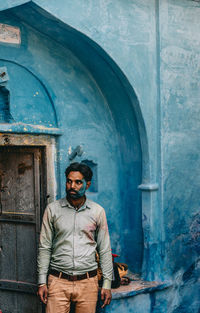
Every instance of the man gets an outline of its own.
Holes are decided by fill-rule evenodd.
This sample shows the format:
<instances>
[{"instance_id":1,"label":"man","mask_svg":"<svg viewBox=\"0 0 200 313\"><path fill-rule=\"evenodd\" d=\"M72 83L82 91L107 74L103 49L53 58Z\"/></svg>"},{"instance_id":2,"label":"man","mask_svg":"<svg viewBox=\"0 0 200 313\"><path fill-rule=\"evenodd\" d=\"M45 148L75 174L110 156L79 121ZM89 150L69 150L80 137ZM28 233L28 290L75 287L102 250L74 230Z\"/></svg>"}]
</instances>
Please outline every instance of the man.
<instances>
[{"instance_id":1,"label":"man","mask_svg":"<svg viewBox=\"0 0 200 313\"><path fill-rule=\"evenodd\" d=\"M110 242L105 213L104 209L96 203L86 198L85 193L90 186L93 173L89 167L82 163L73 163L65 170L66 180L66 198L58 200L48 205L44 214L40 238L38 261L38 294L42 302L46 304L46 313L68 313L70 310L70 302L76 302L76 313L95 313L98 293L98 283L97 272L96 251L98 252L103 276L103 285L101 291L102 307L110 303L111 299L112 261ZM47 274L49 279L47 284Z\"/></svg>"}]
</instances>

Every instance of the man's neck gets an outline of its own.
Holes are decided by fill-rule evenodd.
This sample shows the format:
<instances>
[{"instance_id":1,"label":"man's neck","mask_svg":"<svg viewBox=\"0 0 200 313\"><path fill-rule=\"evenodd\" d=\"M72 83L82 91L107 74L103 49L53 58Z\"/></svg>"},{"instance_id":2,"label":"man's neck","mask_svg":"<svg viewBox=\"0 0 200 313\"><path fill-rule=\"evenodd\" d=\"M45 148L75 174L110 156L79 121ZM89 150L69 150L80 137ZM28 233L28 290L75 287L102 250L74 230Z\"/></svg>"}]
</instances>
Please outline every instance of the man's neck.
<instances>
[{"instance_id":1,"label":"man's neck","mask_svg":"<svg viewBox=\"0 0 200 313\"><path fill-rule=\"evenodd\" d=\"M86 200L86 196L84 195L83 197L76 199L74 199L69 197L69 198L67 197L68 202L75 208L79 209L84 204Z\"/></svg>"}]
</instances>

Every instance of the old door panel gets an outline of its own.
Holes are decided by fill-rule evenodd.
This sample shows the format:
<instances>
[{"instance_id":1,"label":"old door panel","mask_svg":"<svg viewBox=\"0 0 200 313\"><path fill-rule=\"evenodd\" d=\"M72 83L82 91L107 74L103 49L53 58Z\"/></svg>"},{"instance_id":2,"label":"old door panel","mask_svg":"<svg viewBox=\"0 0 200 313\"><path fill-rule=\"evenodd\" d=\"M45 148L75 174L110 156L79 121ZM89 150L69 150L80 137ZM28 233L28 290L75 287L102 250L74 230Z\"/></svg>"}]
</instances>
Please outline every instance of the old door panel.
<instances>
[{"instance_id":1,"label":"old door panel","mask_svg":"<svg viewBox=\"0 0 200 313\"><path fill-rule=\"evenodd\" d=\"M2 213L23 214L35 215L34 202L34 155L33 153L13 151L11 153L9 149L0 155L0 161L1 183L1 197Z\"/></svg>"},{"instance_id":2,"label":"old door panel","mask_svg":"<svg viewBox=\"0 0 200 313\"><path fill-rule=\"evenodd\" d=\"M16 234L17 238L17 249L18 275L17 280L19 281L23 281L37 284L36 262L36 250L37 252L36 241L35 229L34 225L27 225L20 224L18 225L17 226L17 230Z\"/></svg>"},{"instance_id":3,"label":"old door panel","mask_svg":"<svg viewBox=\"0 0 200 313\"><path fill-rule=\"evenodd\" d=\"M9 313L17 312L24 313L35 313L41 312L41 306L36 296L37 282L36 267L37 245L37 238L39 230L40 205L41 193L41 170L42 172L41 157L42 149L31 147L0 147L0 233L0 301L1 305L0 309Z\"/></svg>"},{"instance_id":4,"label":"old door panel","mask_svg":"<svg viewBox=\"0 0 200 313\"><path fill-rule=\"evenodd\" d=\"M13 280L11 279L16 279L17 267L16 258L17 254L16 252L17 248L16 243L16 226L13 224L4 223L0 223L0 232L1 236L0 240L1 244L0 261L0 278L3 279L8 279Z\"/></svg>"}]
</instances>

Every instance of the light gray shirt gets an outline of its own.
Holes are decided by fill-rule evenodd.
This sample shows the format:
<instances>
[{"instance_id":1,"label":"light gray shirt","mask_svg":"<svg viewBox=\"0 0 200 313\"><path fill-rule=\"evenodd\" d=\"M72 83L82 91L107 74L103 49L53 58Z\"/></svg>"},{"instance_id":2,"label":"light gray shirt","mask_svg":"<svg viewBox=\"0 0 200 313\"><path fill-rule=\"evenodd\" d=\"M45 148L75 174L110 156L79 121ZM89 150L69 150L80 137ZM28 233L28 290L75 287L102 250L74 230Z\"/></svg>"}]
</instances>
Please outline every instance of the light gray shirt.
<instances>
[{"instance_id":1,"label":"light gray shirt","mask_svg":"<svg viewBox=\"0 0 200 313\"><path fill-rule=\"evenodd\" d=\"M91 200L87 199L82 207L77 210L68 202L66 198L63 198L48 205L44 214L40 237L38 260L38 283L41 284L46 283L48 271L49 267L56 270L61 271L70 275L77 275L82 274L97 268L96 255L96 250L99 254L101 267L103 275L103 288L110 289L113 269L109 233L104 209L99 205Z\"/></svg>"}]
</instances>

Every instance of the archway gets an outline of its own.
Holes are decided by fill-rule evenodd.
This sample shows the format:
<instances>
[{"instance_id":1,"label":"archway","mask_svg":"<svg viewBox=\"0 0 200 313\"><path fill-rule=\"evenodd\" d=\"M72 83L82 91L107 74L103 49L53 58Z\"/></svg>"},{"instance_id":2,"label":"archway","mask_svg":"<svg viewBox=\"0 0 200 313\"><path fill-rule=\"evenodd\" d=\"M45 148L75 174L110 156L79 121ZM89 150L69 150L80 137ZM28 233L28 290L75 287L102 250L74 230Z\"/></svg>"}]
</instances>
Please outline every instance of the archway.
<instances>
[{"instance_id":1,"label":"archway","mask_svg":"<svg viewBox=\"0 0 200 313\"><path fill-rule=\"evenodd\" d=\"M107 110L113 119L115 128L115 137L117 141L117 158L115 149L113 152L116 172L112 179L117 180L117 186L114 193L118 207L112 216L108 216L111 232L113 236L114 250L116 241L120 238L121 244L117 249L121 256L121 259L129 264L130 268L134 271L140 272L142 264L143 252L142 208L140 191L138 191L138 186L143 182L148 181L149 174L148 161L148 147L145 127L140 109L139 103L134 91L125 76L117 65L106 53L102 48L83 34L58 20L31 2L25 5L11 9L4 15L8 20L14 18L18 23L22 22L32 27L51 40L69 49L86 68L96 83L99 90L105 102L108 106ZM103 194L104 203L109 203L109 194ZM119 223L118 229L121 233L116 236L115 227ZM102 193L94 197L101 199ZM61 164L61 172L65 164ZM61 147L63 143L61 138ZM114 216L117 211L119 213ZM37 22L39 18L40 23Z\"/></svg>"}]
</instances>

